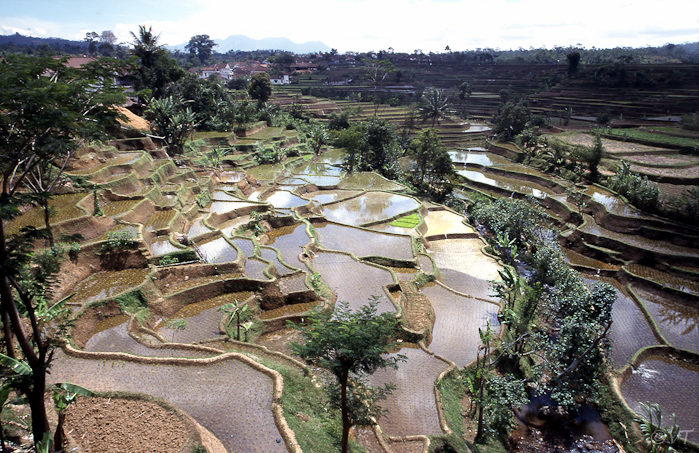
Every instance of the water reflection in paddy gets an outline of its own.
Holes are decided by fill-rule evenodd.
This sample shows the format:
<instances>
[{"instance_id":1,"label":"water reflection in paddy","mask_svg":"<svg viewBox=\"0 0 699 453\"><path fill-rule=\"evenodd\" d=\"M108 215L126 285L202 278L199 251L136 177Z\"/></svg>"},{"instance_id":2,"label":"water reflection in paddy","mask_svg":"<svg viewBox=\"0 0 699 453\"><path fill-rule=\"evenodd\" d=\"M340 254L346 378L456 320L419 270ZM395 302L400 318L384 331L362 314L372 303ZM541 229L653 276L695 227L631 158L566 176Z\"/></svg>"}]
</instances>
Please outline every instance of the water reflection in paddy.
<instances>
[{"instance_id":1,"label":"water reflection in paddy","mask_svg":"<svg viewBox=\"0 0 699 453\"><path fill-rule=\"evenodd\" d=\"M237 257L237 250L223 238L218 238L204 243L198 243L199 249L207 263L226 263L235 261Z\"/></svg>"},{"instance_id":2,"label":"water reflection in paddy","mask_svg":"<svg viewBox=\"0 0 699 453\"><path fill-rule=\"evenodd\" d=\"M461 293L485 299L495 300L492 293L490 281L499 279L498 271L500 267L494 259L487 256L482 252L483 242L478 239L445 239L447 240L430 241L428 247L428 254L432 256L440 273L440 281L448 287Z\"/></svg>"},{"instance_id":3,"label":"water reflection in paddy","mask_svg":"<svg viewBox=\"0 0 699 453\"><path fill-rule=\"evenodd\" d=\"M631 408L640 413L640 403L655 402L659 404L663 414L676 414L678 424L686 435L688 441L699 442L699 402L696 389L699 388L699 366L657 357L651 359L646 360L621 384L621 392Z\"/></svg>"},{"instance_id":4,"label":"water reflection in paddy","mask_svg":"<svg viewBox=\"0 0 699 453\"><path fill-rule=\"evenodd\" d=\"M585 193L591 196L594 201L603 205L608 212L622 216L629 217L637 217L642 216L639 211L627 204L617 196L606 190L591 185L587 189Z\"/></svg>"},{"instance_id":5,"label":"water reflection in paddy","mask_svg":"<svg viewBox=\"0 0 699 453\"><path fill-rule=\"evenodd\" d=\"M307 205L309 201L287 191L275 191L271 196L267 197L264 201L271 204L278 209L290 209L295 207Z\"/></svg>"},{"instance_id":6,"label":"water reflection in paddy","mask_svg":"<svg viewBox=\"0 0 699 453\"><path fill-rule=\"evenodd\" d=\"M339 225L327 223L314 225L320 244L324 249L344 251L351 253L358 257L373 256L382 256L396 259L407 260L413 260L411 237L407 236L392 235Z\"/></svg>"},{"instance_id":7,"label":"water reflection in paddy","mask_svg":"<svg viewBox=\"0 0 699 453\"><path fill-rule=\"evenodd\" d=\"M350 190L321 190L323 191L318 191L307 194L306 197L315 202L319 204L325 204L334 202L343 199L359 195L362 191Z\"/></svg>"},{"instance_id":8,"label":"water reflection in paddy","mask_svg":"<svg viewBox=\"0 0 699 453\"><path fill-rule=\"evenodd\" d=\"M152 255L155 256L160 256L175 252L181 251L183 250L172 244L169 240L168 236L162 236L157 238L156 238L150 243L148 245Z\"/></svg>"},{"instance_id":9,"label":"water reflection in paddy","mask_svg":"<svg viewBox=\"0 0 699 453\"><path fill-rule=\"evenodd\" d=\"M465 219L464 217L449 210L432 210L427 213L424 219L427 226L426 236L445 234L456 234L475 233L474 229L464 223Z\"/></svg>"},{"instance_id":10,"label":"water reflection in paddy","mask_svg":"<svg viewBox=\"0 0 699 453\"><path fill-rule=\"evenodd\" d=\"M410 197L382 192L370 192L361 196L322 207L323 215L330 220L340 223L352 225L360 225L394 217L398 215L418 208L420 204L418 201Z\"/></svg>"},{"instance_id":11,"label":"water reflection in paddy","mask_svg":"<svg viewBox=\"0 0 699 453\"><path fill-rule=\"evenodd\" d=\"M260 204L243 201L213 201L209 207L209 211L213 213L223 214L239 209L251 207L256 207Z\"/></svg>"},{"instance_id":12,"label":"water reflection in paddy","mask_svg":"<svg viewBox=\"0 0 699 453\"><path fill-rule=\"evenodd\" d=\"M297 258L302 251L303 247L311 241L306 232L306 225L302 223L274 229L268 233L269 240L267 245L273 247L280 252L283 260L288 264L294 267L304 267Z\"/></svg>"},{"instance_id":13,"label":"water reflection in paddy","mask_svg":"<svg viewBox=\"0 0 699 453\"><path fill-rule=\"evenodd\" d=\"M449 151L449 155L453 163L468 165L479 165L488 167L495 165L502 165L511 164L512 162L501 156L489 153L481 152L475 152L471 150L467 150L463 151Z\"/></svg>"},{"instance_id":14,"label":"water reflection in paddy","mask_svg":"<svg viewBox=\"0 0 699 453\"><path fill-rule=\"evenodd\" d=\"M685 305L669 299L662 291L632 286L633 291L641 300L656 323L664 338L675 347L699 353L699 309L689 305Z\"/></svg>"},{"instance_id":15,"label":"water reflection in paddy","mask_svg":"<svg viewBox=\"0 0 699 453\"><path fill-rule=\"evenodd\" d=\"M494 187L527 195L531 195L538 198L544 198L555 193L549 189L532 182L511 178L507 178L496 175L487 176L480 171L463 169L465 170L457 170L456 173L474 182L480 183Z\"/></svg>"}]
</instances>

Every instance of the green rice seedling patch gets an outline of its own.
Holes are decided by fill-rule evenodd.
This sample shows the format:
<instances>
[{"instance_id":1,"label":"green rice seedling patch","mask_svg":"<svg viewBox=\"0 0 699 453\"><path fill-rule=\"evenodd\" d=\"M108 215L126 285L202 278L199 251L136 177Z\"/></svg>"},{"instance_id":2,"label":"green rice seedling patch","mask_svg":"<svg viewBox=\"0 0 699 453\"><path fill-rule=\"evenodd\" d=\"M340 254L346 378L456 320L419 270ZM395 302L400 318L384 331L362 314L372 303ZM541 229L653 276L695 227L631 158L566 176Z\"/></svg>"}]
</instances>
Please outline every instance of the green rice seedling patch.
<instances>
[{"instance_id":1,"label":"green rice seedling patch","mask_svg":"<svg viewBox=\"0 0 699 453\"><path fill-rule=\"evenodd\" d=\"M173 210L164 210L162 211L157 211L152 215L149 218L144 224L144 229L147 231L154 231L168 228L170 223L174 218L177 212Z\"/></svg>"},{"instance_id":2,"label":"green rice seedling patch","mask_svg":"<svg viewBox=\"0 0 699 453\"><path fill-rule=\"evenodd\" d=\"M624 129L613 129L610 131L613 136L626 137L637 139L644 140L661 144L666 144L678 146L699 147L699 138L681 137L655 133L636 129L622 128Z\"/></svg>"},{"instance_id":3,"label":"green rice seedling patch","mask_svg":"<svg viewBox=\"0 0 699 453\"><path fill-rule=\"evenodd\" d=\"M85 193L76 193L72 194L55 195L49 200L50 216L51 223L57 223L85 216L87 214L78 207L78 203L89 194ZM44 214L42 208L34 207L23 214L6 224L6 231L9 235L17 233L21 228L31 226L38 228L44 228Z\"/></svg>"},{"instance_id":4,"label":"green rice seedling patch","mask_svg":"<svg viewBox=\"0 0 699 453\"><path fill-rule=\"evenodd\" d=\"M399 218L391 222L390 225L403 228L413 228L417 226L420 222L420 216L416 213L412 213L412 214L405 216Z\"/></svg>"},{"instance_id":5,"label":"green rice seedling patch","mask_svg":"<svg viewBox=\"0 0 699 453\"><path fill-rule=\"evenodd\" d=\"M85 304L113 298L120 294L133 289L140 285L144 282L150 271L147 267L142 269L128 269L120 271L107 271L94 274L77 285L74 289L74 294L70 302Z\"/></svg>"},{"instance_id":6,"label":"green rice seedling patch","mask_svg":"<svg viewBox=\"0 0 699 453\"><path fill-rule=\"evenodd\" d=\"M129 200L111 201L101 206L101 208L105 216L112 218L116 217L134 208L134 207L143 200L135 199L137 200Z\"/></svg>"}]
</instances>

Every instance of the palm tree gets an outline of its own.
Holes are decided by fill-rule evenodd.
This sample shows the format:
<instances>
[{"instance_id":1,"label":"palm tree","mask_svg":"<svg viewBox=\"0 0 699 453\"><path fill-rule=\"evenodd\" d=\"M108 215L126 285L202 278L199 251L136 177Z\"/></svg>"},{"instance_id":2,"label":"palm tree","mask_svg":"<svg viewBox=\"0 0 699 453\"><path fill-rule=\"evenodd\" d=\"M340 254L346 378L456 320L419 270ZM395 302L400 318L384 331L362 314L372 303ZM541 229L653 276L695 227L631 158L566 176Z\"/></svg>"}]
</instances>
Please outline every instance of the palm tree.
<instances>
[{"instance_id":1,"label":"palm tree","mask_svg":"<svg viewBox=\"0 0 699 453\"><path fill-rule=\"evenodd\" d=\"M133 54L139 57L144 64L148 64L152 59L153 55L163 48L158 43L159 35L155 35L152 31L152 27L148 27L148 30L144 25L140 25L138 35L132 32L130 33L134 39L133 44L134 47Z\"/></svg>"},{"instance_id":2,"label":"palm tree","mask_svg":"<svg viewBox=\"0 0 699 453\"><path fill-rule=\"evenodd\" d=\"M418 108L418 114L422 121L431 120L431 126L434 127L436 122L438 124L440 119L448 118L449 109L448 98L441 89L431 88L423 93L422 97L421 104Z\"/></svg>"}]
</instances>

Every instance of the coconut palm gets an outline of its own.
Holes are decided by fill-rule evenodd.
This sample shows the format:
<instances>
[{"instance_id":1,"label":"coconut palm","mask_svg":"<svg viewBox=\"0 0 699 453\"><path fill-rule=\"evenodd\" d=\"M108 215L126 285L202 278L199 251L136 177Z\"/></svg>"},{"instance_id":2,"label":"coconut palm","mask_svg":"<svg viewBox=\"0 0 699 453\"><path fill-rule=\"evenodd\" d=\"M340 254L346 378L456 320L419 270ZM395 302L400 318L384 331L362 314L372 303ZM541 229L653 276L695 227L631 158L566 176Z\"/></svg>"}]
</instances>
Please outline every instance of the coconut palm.
<instances>
[{"instance_id":1,"label":"coconut palm","mask_svg":"<svg viewBox=\"0 0 699 453\"><path fill-rule=\"evenodd\" d=\"M417 110L418 116L424 121L431 120L431 126L434 127L436 122L438 125L440 120L448 117L449 111L448 97L447 97L442 89L430 88L423 93L420 105Z\"/></svg>"},{"instance_id":2,"label":"coconut palm","mask_svg":"<svg viewBox=\"0 0 699 453\"><path fill-rule=\"evenodd\" d=\"M649 447L650 453L672 453L677 451L672 447L679 439L680 429L677 424L675 414L672 415L673 420L670 426L662 427L662 411L657 403L650 404L640 403L643 413L636 418L645 441Z\"/></svg>"},{"instance_id":3,"label":"coconut palm","mask_svg":"<svg viewBox=\"0 0 699 453\"><path fill-rule=\"evenodd\" d=\"M152 59L153 55L163 48L158 43L159 35L155 35L152 31L152 27L148 27L148 30L144 25L140 25L138 35L132 32L130 33L134 39L133 44L134 47L132 51L135 55L139 57L144 64L148 64Z\"/></svg>"}]
</instances>

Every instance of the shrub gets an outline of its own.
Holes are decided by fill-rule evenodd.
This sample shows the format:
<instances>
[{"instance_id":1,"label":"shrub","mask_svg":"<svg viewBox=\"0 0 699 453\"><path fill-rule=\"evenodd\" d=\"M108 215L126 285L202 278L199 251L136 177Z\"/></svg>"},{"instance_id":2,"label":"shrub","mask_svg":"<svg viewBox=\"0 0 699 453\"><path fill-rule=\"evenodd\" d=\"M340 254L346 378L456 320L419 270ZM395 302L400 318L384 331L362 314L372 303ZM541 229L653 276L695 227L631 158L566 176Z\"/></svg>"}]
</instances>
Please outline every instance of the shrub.
<instances>
[{"instance_id":1,"label":"shrub","mask_svg":"<svg viewBox=\"0 0 699 453\"><path fill-rule=\"evenodd\" d=\"M101 252L124 250L132 249L136 244L137 241L134 238L133 233L129 230L123 229L125 230L113 231L107 232L107 237L106 241L101 248Z\"/></svg>"},{"instance_id":2,"label":"shrub","mask_svg":"<svg viewBox=\"0 0 699 453\"><path fill-rule=\"evenodd\" d=\"M658 184L648 180L647 176L642 176L630 170L630 165L622 161L618 167L614 176L608 178L607 183L610 188L624 196L635 206L643 210L652 211L657 209L660 195Z\"/></svg>"}]
</instances>

